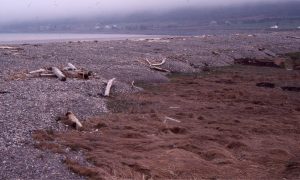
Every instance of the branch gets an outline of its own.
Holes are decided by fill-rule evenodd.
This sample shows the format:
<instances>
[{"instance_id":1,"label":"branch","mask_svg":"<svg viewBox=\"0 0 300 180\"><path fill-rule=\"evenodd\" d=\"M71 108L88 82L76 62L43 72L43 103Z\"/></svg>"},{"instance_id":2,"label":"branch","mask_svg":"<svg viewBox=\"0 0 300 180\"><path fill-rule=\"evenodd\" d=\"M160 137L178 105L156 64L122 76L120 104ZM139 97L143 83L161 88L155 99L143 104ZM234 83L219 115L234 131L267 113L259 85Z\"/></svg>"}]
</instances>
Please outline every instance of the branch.
<instances>
[{"instance_id":1,"label":"branch","mask_svg":"<svg viewBox=\"0 0 300 180\"><path fill-rule=\"evenodd\" d=\"M165 72L172 72L169 70L158 67L154 66L150 66L150 68L158 71Z\"/></svg>"},{"instance_id":2,"label":"branch","mask_svg":"<svg viewBox=\"0 0 300 180\"><path fill-rule=\"evenodd\" d=\"M47 71L44 69L39 69L37 70L35 70L28 73L30 74L43 73Z\"/></svg>"},{"instance_id":3,"label":"branch","mask_svg":"<svg viewBox=\"0 0 300 180\"><path fill-rule=\"evenodd\" d=\"M164 58L161 63L151 64L151 66L159 66L163 65L166 61L166 58Z\"/></svg>"},{"instance_id":4,"label":"branch","mask_svg":"<svg viewBox=\"0 0 300 180\"><path fill-rule=\"evenodd\" d=\"M54 74L40 74L41 77L58 77Z\"/></svg>"},{"instance_id":5,"label":"branch","mask_svg":"<svg viewBox=\"0 0 300 180\"><path fill-rule=\"evenodd\" d=\"M112 78L114 79L110 79L107 84L105 91L104 96L107 97L110 95L110 92L112 85L116 78Z\"/></svg>"},{"instance_id":6,"label":"branch","mask_svg":"<svg viewBox=\"0 0 300 180\"><path fill-rule=\"evenodd\" d=\"M151 66L152 66L152 64L148 59L147 57L146 59L147 63Z\"/></svg>"},{"instance_id":7,"label":"branch","mask_svg":"<svg viewBox=\"0 0 300 180\"><path fill-rule=\"evenodd\" d=\"M152 69L163 72L171 72L169 70L158 67L156 66L161 66L162 65L166 62L166 58L163 59L161 63L152 64L146 57L146 60L150 67Z\"/></svg>"},{"instance_id":8,"label":"branch","mask_svg":"<svg viewBox=\"0 0 300 180\"><path fill-rule=\"evenodd\" d=\"M164 122L165 123L168 121L166 120L173 121L179 123L181 123L181 121L171 118L166 116Z\"/></svg>"}]
</instances>

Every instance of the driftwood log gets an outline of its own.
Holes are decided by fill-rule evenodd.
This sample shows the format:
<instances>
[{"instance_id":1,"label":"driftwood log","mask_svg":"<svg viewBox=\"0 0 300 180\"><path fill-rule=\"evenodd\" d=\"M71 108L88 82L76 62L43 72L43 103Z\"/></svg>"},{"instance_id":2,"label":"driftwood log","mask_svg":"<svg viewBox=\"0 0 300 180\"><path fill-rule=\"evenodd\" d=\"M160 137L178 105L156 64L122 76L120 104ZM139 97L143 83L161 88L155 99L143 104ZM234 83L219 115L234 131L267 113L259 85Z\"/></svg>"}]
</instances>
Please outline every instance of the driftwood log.
<instances>
[{"instance_id":1,"label":"driftwood log","mask_svg":"<svg viewBox=\"0 0 300 180\"><path fill-rule=\"evenodd\" d=\"M76 129L79 129L83 127L81 123L78 119L75 115L73 115L75 114L70 111L69 110L66 114L67 117L69 121L73 122L72 123L76 125Z\"/></svg>"},{"instance_id":2,"label":"driftwood log","mask_svg":"<svg viewBox=\"0 0 300 180\"><path fill-rule=\"evenodd\" d=\"M46 73L42 73L44 74L40 74L40 77L58 77L54 74Z\"/></svg>"},{"instance_id":3,"label":"driftwood log","mask_svg":"<svg viewBox=\"0 0 300 180\"><path fill-rule=\"evenodd\" d=\"M77 70L77 69L73 64L69 63L67 64L68 66L68 68L69 66L71 70Z\"/></svg>"},{"instance_id":4,"label":"driftwood log","mask_svg":"<svg viewBox=\"0 0 300 180\"><path fill-rule=\"evenodd\" d=\"M112 85L116 78L112 78L114 79L110 79L107 84L105 91L104 96L107 97L110 95L110 92Z\"/></svg>"},{"instance_id":5,"label":"driftwood log","mask_svg":"<svg viewBox=\"0 0 300 180\"><path fill-rule=\"evenodd\" d=\"M54 75L55 74L59 80L64 81L66 81L66 76L56 67L52 67L52 71Z\"/></svg>"},{"instance_id":6,"label":"driftwood log","mask_svg":"<svg viewBox=\"0 0 300 180\"><path fill-rule=\"evenodd\" d=\"M163 65L166 61L166 58L163 59L162 62L158 63L151 63L148 59L147 57L146 59L147 63L151 66L159 66Z\"/></svg>"},{"instance_id":7,"label":"driftwood log","mask_svg":"<svg viewBox=\"0 0 300 180\"><path fill-rule=\"evenodd\" d=\"M30 74L42 73L46 72L46 70L42 68L37 70L31 71L28 73Z\"/></svg>"},{"instance_id":8,"label":"driftwood log","mask_svg":"<svg viewBox=\"0 0 300 180\"><path fill-rule=\"evenodd\" d=\"M5 46L0 46L0 49L3 49L12 51L16 52L21 50L25 50L24 49L19 47Z\"/></svg>"},{"instance_id":9,"label":"driftwood log","mask_svg":"<svg viewBox=\"0 0 300 180\"><path fill-rule=\"evenodd\" d=\"M78 69L73 65L74 64L69 63L66 65L68 66L63 69L69 71L74 71Z\"/></svg>"},{"instance_id":10,"label":"driftwood log","mask_svg":"<svg viewBox=\"0 0 300 180\"><path fill-rule=\"evenodd\" d=\"M0 46L0 49L14 49L14 47L8 46Z\"/></svg>"},{"instance_id":11,"label":"driftwood log","mask_svg":"<svg viewBox=\"0 0 300 180\"><path fill-rule=\"evenodd\" d=\"M157 67L162 65L166 62L166 58L163 59L162 62L158 63L151 63L146 57L146 62L149 64L150 68L151 69L152 69L163 72L171 72L169 70L159 67Z\"/></svg>"},{"instance_id":12,"label":"driftwood log","mask_svg":"<svg viewBox=\"0 0 300 180\"><path fill-rule=\"evenodd\" d=\"M182 122L173 118L167 117L166 115L164 122L165 124L167 121L171 121L179 123Z\"/></svg>"},{"instance_id":13,"label":"driftwood log","mask_svg":"<svg viewBox=\"0 0 300 180\"><path fill-rule=\"evenodd\" d=\"M161 61L163 62L157 63L151 63L152 66L159 66L163 65L166 61L166 58L165 58Z\"/></svg>"}]
</instances>

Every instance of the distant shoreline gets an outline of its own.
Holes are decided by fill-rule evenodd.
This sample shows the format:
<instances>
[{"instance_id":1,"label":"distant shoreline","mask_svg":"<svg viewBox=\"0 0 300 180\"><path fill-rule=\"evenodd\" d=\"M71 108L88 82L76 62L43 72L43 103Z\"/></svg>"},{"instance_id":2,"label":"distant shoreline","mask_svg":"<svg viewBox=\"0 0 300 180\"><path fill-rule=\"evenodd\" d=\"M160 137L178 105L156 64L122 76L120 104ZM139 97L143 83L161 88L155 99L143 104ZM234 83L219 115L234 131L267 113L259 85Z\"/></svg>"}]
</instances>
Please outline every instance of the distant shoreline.
<instances>
[{"instance_id":1,"label":"distant shoreline","mask_svg":"<svg viewBox=\"0 0 300 180\"><path fill-rule=\"evenodd\" d=\"M259 29L253 30L239 30L212 29L208 30L204 30L194 31L191 33L184 33L176 32L178 33L171 32L167 32L169 33L158 31L155 33L144 32L143 34L138 33L138 32L134 34L125 32L126 33L97 33L99 34L91 33L0 33L0 44L4 45L15 44L33 44L40 43L38 44L53 43L61 43L71 41L104 41L123 40L130 39L128 40L141 39L146 39L168 37L199 36L206 35L210 35L225 36L237 34L266 34L270 33L295 32L300 32L300 30L289 30L279 29L257 30Z\"/></svg>"},{"instance_id":2,"label":"distant shoreline","mask_svg":"<svg viewBox=\"0 0 300 180\"><path fill-rule=\"evenodd\" d=\"M154 38L163 37L163 35L145 35L123 34L90 34L70 33L0 33L0 44L22 44L27 43L25 44L46 43L62 42L75 41L96 41L94 40L101 41L122 40L131 39L150 38Z\"/></svg>"}]
</instances>

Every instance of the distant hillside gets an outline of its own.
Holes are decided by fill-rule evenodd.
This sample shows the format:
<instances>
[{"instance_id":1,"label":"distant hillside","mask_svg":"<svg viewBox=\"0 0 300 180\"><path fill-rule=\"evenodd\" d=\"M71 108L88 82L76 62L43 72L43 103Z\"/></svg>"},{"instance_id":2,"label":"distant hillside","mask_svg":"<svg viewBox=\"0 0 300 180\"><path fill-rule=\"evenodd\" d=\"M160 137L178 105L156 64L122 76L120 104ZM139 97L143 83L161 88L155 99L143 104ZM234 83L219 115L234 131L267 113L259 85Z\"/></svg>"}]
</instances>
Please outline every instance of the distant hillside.
<instances>
[{"instance_id":1,"label":"distant hillside","mask_svg":"<svg viewBox=\"0 0 300 180\"><path fill-rule=\"evenodd\" d=\"M271 26L276 24L279 25L279 29L297 29L300 25L300 2L283 2L279 3L268 3L229 7L209 8L204 9L202 8L179 9L163 13L141 12L121 17L96 17L84 20L76 19L69 19L47 22L33 22L21 24L17 24L4 27L0 27L0 32L58 32L101 33L132 33L155 34L191 34L206 30L242 30L267 29Z\"/></svg>"}]
</instances>

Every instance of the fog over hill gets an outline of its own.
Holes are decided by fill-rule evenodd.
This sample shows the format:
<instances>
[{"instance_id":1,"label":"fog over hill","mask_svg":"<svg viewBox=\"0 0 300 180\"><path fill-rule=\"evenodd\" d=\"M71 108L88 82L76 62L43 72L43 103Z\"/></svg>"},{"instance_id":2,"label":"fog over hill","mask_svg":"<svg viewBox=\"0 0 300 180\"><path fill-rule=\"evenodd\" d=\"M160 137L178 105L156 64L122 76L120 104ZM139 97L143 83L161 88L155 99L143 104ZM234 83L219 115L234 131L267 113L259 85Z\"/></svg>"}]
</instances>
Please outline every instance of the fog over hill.
<instances>
[{"instance_id":1,"label":"fog over hill","mask_svg":"<svg viewBox=\"0 0 300 180\"><path fill-rule=\"evenodd\" d=\"M221 6L177 6L171 9L165 10L158 9L156 11L144 9L133 11L129 13L103 14L98 14L80 17L74 16L48 19L19 21L0 24L0 32L65 32L88 33L130 33L153 34L195 34L205 30L255 30L269 29L270 26L278 24L279 29L297 29L300 25L300 1L293 1L275 2L236 4L228 6L223 5Z\"/></svg>"}]
</instances>

